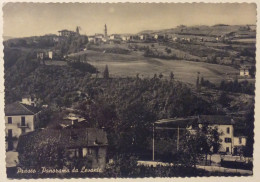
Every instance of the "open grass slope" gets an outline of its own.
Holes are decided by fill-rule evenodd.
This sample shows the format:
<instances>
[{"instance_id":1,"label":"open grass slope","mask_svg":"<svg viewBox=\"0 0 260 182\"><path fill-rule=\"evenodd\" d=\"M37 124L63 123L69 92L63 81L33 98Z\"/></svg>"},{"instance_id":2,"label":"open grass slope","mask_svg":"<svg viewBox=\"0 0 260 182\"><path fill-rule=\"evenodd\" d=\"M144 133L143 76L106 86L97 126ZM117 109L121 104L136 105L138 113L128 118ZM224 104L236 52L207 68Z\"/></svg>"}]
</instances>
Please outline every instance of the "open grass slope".
<instances>
[{"instance_id":1,"label":"open grass slope","mask_svg":"<svg viewBox=\"0 0 260 182\"><path fill-rule=\"evenodd\" d=\"M140 77L152 77L157 73L157 77L161 72L164 76L164 78L169 78L170 72L173 72L175 79L188 83L192 84L196 84L197 74L198 72L206 79L214 83L220 83L222 79L229 80L233 79L235 74L239 72L235 68L228 66L213 64L206 63L202 62L194 62L182 60L165 60L156 58L152 58L144 57L142 52L132 52L126 55L120 54L102 53L90 50L89 50L75 54L77 55L82 54L86 54L89 63L98 68L98 70L102 73L106 65L108 65L110 75L114 77L135 77L138 73Z\"/></svg>"}]
</instances>

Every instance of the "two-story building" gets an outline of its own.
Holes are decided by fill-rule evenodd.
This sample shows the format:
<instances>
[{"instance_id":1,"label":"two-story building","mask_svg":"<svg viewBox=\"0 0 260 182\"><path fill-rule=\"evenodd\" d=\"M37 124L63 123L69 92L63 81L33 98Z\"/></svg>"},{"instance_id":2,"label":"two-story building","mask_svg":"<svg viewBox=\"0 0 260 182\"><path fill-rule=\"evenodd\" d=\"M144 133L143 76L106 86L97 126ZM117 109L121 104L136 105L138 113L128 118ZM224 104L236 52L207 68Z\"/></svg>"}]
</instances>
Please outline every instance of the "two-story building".
<instances>
[{"instance_id":1,"label":"two-story building","mask_svg":"<svg viewBox=\"0 0 260 182\"><path fill-rule=\"evenodd\" d=\"M212 128L217 128L218 132L220 135L221 145L219 151L221 153L236 155L241 154L243 149L246 145L246 137L242 136L235 136L234 133L234 129L235 121L232 117L228 116L220 115L200 115L198 116L192 116L184 118L175 118L165 119L159 120L155 122L155 129L169 129L174 130L172 129L178 130L178 135L181 133L180 131L188 130L192 133L196 133L198 128L204 126L206 126ZM177 138L180 138L180 136L177 136Z\"/></svg>"},{"instance_id":2,"label":"two-story building","mask_svg":"<svg viewBox=\"0 0 260 182\"><path fill-rule=\"evenodd\" d=\"M35 106L29 105L17 102L15 102L11 104L7 104L5 107L5 123L6 143L6 150L9 151L15 151L17 146L18 139L21 135L31 131L35 131L35 122L37 118L39 111Z\"/></svg>"},{"instance_id":3,"label":"two-story building","mask_svg":"<svg viewBox=\"0 0 260 182\"><path fill-rule=\"evenodd\" d=\"M63 30L58 31L59 35L60 36L67 37L76 35L76 32L65 29Z\"/></svg>"}]
</instances>

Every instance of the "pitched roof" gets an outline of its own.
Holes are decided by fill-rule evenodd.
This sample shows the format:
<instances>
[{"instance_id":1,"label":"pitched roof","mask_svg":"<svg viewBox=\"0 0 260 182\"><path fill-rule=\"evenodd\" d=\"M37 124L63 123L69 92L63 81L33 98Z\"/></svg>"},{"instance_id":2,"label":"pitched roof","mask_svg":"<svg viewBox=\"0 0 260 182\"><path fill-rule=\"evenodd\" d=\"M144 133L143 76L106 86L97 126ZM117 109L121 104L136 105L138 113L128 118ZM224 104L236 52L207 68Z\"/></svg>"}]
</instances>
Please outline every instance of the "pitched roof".
<instances>
[{"instance_id":1,"label":"pitched roof","mask_svg":"<svg viewBox=\"0 0 260 182\"><path fill-rule=\"evenodd\" d=\"M174 126L185 127L192 124L197 121L197 116L191 116L189 117L182 117L176 118L162 119L155 122L156 125L165 126L169 127Z\"/></svg>"},{"instance_id":2,"label":"pitched roof","mask_svg":"<svg viewBox=\"0 0 260 182\"><path fill-rule=\"evenodd\" d=\"M73 128L55 129L51 129L47 128L49 129L45 129L32 132L22 135L19 138L17 149L17 151L23 152L27 147L31 147L32 142L36 146L34 147L45 145L55 146L59 146L67 148L88 147L93 147L104 146L108 145L107 134L103 130L95 128Z\"/></svg>"},{"instance_id":3,"label":"pitched roof","mask_svg":"<svg viewBox=\"0 0 260 182\"><path fill-rule=\"evenodd\" d=\"M6 116L19 115L33 115L39 112L39 109L35 107L29 105L18 103L20 102L13 102L15 103L5 105L5 114Z\"/></svg>"},{"instance_id":4,"label":"pitched roof","mask_svg":"<svg viewBox=\"0 0 260 182\"><path fill-rule=\"evenodd\" d=\"M235 124L235 122L232 117L224 115L200 115L198 118L198 122L204 124L202 123L210 124L225 125L231 125Z\"/></svg>"},{"instance_id":5,"label":"pitched roof","mask_svg":"<svg viewBox=\"0 0 260 182\"><path fill-rule=\"evenodd\" d=\"M222 115L200 115L198 116L193 116L177 118L172 118L159 120L155 122L156 125L165 126L172 127L170 126L175 126L184 127L195 124L201 124L220 125L230 125L235 124L235 121L231 118L233 117Z\"/></svg>"}]
</instances>

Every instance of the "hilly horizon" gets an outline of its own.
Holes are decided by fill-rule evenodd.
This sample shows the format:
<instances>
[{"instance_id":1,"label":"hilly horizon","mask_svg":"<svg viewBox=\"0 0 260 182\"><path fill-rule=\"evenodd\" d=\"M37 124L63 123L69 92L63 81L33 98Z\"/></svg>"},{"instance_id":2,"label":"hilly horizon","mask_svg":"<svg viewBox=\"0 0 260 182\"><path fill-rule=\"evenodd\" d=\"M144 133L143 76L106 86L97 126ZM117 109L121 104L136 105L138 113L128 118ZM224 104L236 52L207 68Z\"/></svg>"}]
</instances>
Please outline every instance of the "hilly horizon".
<instances>
[{"instance_id":1,"label":"hilly horizon","mask_svg":"<svg viewBox=\"0 0 260 182\"><path fill-rule=\"evenodd\" d=\"M158 30L145 30L138 33L138 34L142 34L146 33L151 34L159 33L164 34L192 34L196 35L197 34L203 35L208 35L217 36L230 33L232 32L239 31L244 28L250 27L254 27L257 25L232 25L222 24L218 24L213 26L203 25L187 26L181 25L174 28Z\"/></svg>"}]
</instances>

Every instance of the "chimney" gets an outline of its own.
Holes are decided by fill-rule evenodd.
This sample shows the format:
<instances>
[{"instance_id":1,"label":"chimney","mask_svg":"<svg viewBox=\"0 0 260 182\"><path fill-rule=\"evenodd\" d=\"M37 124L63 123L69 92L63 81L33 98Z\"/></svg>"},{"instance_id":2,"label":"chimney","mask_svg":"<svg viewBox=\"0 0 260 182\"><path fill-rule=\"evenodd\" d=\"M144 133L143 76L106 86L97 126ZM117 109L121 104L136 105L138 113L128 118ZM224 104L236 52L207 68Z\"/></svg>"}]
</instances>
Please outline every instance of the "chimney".
<instances>
[{"instance_id":1,"label":"chimney","mask_svg":"<svg viewBox=\"0 0 260 182\"><path fill-rule=\"evenodd\" d=\"M78 123L78 119L74 119L73 121L72 119L72 125L74 125Z\"/></svg>"}]
</instances>

